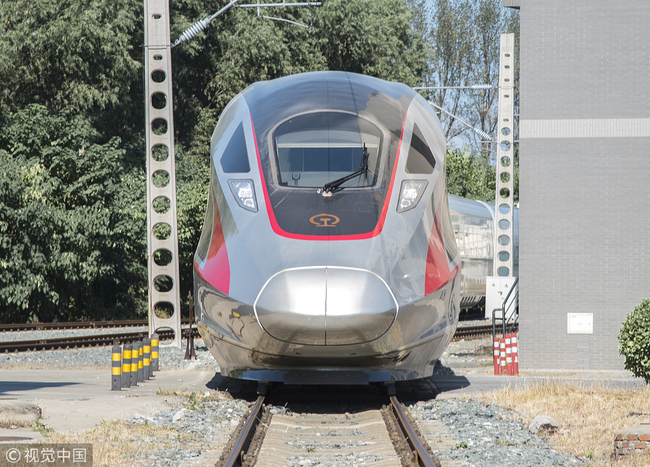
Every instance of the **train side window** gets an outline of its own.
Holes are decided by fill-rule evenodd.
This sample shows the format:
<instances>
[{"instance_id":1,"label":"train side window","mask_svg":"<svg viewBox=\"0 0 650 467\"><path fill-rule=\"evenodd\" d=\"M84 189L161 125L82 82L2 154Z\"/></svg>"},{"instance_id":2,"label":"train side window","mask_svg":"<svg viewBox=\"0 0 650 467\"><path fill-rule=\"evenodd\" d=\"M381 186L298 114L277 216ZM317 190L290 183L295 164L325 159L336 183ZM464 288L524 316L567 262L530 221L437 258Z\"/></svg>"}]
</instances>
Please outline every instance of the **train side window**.
<instances>
[{"instance_id":1,"label":"train side window","mask_svg":"<svg viewBox=\"0 0 650 467\"><path fill-rule=\"evenodd\" d=\"M246 141L244 133L243 125L241 122L229 142L221 158L220 162L224 173L248 173L250 169L246 145Z\"/></svg>"},{"instance_id":2,"label":"train side window","mask_svg":"<svg viewBox=\"0 0 650 467\"><path fill-rule=\"evenodd\" d=\"M417 124L414 124L409 152L408 155L406 165L406 173L413 174L432 174L435 166L435 159L422 133Z\"/></svg>"}]
</instances>

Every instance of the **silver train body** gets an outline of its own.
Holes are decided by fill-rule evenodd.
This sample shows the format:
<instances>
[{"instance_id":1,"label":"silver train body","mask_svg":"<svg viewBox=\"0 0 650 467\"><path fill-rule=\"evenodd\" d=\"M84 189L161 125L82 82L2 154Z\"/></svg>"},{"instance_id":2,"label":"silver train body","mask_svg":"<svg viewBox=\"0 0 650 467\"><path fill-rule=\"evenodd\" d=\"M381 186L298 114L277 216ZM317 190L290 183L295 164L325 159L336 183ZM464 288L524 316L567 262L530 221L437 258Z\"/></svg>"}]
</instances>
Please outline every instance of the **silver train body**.
<instances>
[{"instance_id":1,"label":"silver train body","mask_svg":"<svg viewBox=\"0 0 650 467\"><path fill-rule=\"evenodd\" d=\"M200 333L218 363L223 376L276 382L350 384L414 379L429 376L456 330L461 298L460 256L450 218L444 170L446 143L437 118L424 99L408 87L365 76L341 72L313 72L253 84L233 99L223 112L211 139L211 180L204 228L194 259L195 312ZM472 294L475 283L465 285Z\"/></svg>"}]
</instances>

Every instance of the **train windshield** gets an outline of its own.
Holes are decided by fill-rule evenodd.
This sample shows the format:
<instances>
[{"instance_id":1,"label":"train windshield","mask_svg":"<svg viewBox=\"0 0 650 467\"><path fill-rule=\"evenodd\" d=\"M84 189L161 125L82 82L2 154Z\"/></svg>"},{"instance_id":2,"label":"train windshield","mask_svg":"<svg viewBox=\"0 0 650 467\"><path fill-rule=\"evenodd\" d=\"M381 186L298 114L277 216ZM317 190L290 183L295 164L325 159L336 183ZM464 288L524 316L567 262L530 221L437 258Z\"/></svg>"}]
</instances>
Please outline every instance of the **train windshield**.
<instances>
[{"instance_id":1,"label":"train windshield","mask_svg":"<svg viewBox=\"0 0 650 467\"><path fill-rule=\"evenodd\" d=\"M366 187L373 186L377 183L381 150L382 132L376 125L357 115L339 112L315 112L294 117L279 125L274 135L280 186L318 188L360 170L364 154L364 144L368 154L367 170L341 184L339 188Z\"/></svg>"}]
</instances>

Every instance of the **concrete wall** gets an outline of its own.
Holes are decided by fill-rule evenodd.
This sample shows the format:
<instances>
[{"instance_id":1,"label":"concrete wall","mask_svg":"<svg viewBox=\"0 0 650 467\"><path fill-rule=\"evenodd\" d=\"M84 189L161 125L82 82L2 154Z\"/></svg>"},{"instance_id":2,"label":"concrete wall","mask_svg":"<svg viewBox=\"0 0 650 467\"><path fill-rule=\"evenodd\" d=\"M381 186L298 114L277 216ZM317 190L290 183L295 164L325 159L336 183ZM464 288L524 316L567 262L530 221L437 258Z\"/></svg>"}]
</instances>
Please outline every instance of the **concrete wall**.
<instances>
[{"instance_id":1,"label":"concrete wall","mask_svg":"<svg viewBox=\"0 0 650 467\"><path fill-rule=\"evenodd\" d=\"M623 369L623 359L618 353L618 331L628 312L650 295L650 31L650 0L520 0L521 26L520 153L520 365L525 368ZM567 334L567 313L593 313L593 334Z\"/></svg>"}]
</instances>

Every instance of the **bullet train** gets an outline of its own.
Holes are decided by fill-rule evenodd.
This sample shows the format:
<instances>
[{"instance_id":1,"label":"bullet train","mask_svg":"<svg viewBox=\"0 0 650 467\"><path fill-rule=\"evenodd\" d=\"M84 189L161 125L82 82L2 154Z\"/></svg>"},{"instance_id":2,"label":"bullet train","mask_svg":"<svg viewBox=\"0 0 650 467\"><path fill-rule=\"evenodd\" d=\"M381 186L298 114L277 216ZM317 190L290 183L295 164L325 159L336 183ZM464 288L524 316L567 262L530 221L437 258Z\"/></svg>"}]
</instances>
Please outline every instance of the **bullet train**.
<instances>
[{"instance_id":1,"label":"bullet train","mask_svg":"<svg viewBox=\"0 0 650 467\"><path fill-rule=\"evenodd\" d=\"M447 198L445 176L445 139L437 117L423 98L405 85L347 72L311 72L253 84L234 98L224 110L211 139L211 174L207 210L202 233L194 258L195 310L199 331L225 376L262 381L308 384L359 384L415 379L429 376L456 330L463 286L466 307L481 298L474 278L461 276L461 261L477 274L486 262L480 255L461 255L456 238L468 238L467 249L483 227L470 220L472 205L461 198ZM455 230L450 217L449 205L457 205ZM474 230L466 235L468 221Z\"/></svg>"}]
</instances>

